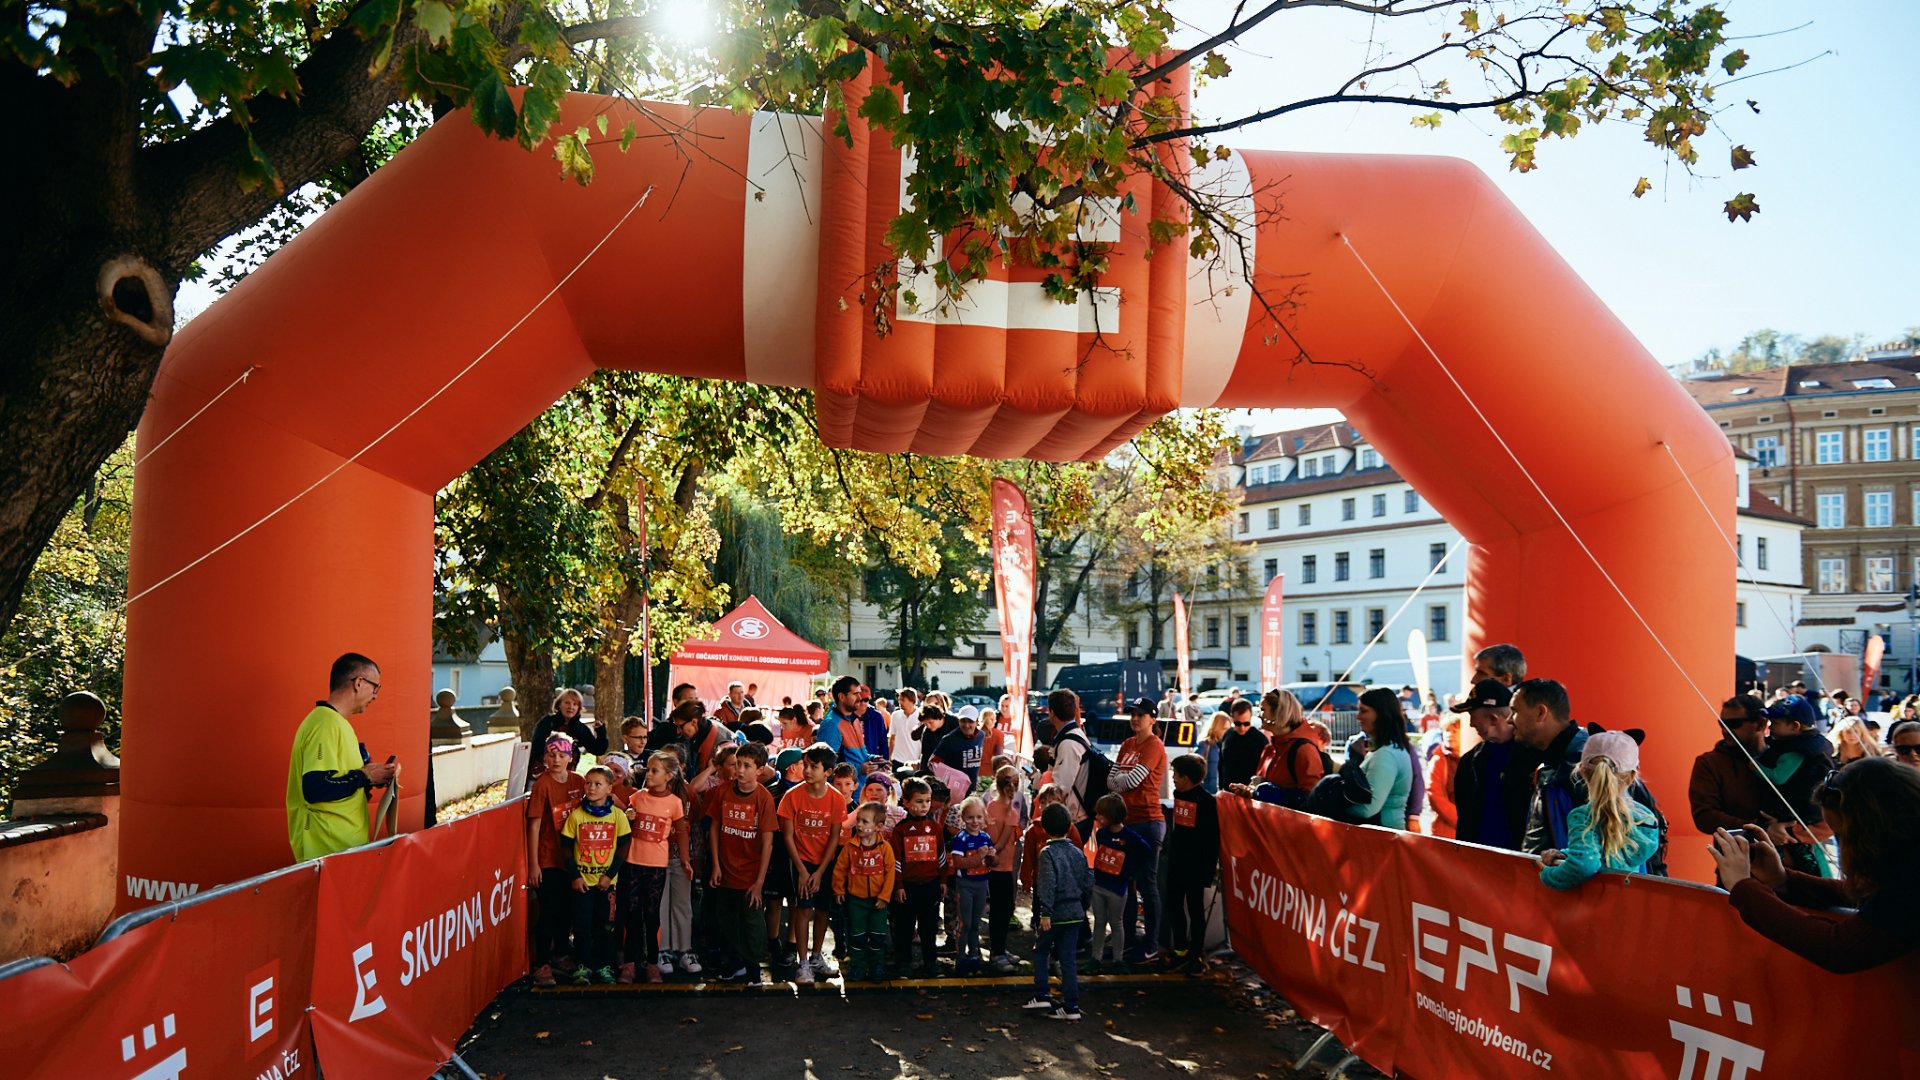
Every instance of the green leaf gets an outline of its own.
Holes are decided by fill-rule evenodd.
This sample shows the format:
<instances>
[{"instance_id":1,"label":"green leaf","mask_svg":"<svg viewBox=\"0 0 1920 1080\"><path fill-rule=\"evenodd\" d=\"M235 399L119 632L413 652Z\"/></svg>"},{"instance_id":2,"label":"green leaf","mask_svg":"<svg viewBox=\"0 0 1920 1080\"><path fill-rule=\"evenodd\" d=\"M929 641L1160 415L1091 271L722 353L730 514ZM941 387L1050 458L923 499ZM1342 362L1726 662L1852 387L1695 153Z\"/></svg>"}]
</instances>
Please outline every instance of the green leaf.
<instances>
[{"instance_id":1,"label":"green leaf","mask_svg":"<svg viewBox=\"0 0 1920 1080\"><path fill-rule=\"evenodd\" d=\"M1480 29L1478 12L1471 8L1467 8L1460 14L1460 25L1470 33L1478 33Z\"/></svg>"},{"instance_id":2,"label":"green leaf","mask_svg":"<svg viewBox=\"0 0 1920 1080\"><path fill-rule=\"evenodd\" d=\"M619 147L622 152L626 152L635 140L637 133L636 125L629 119L624 125L619 143Z\"/></svg>"},{"instance_id":3,"label":"green leaf","mask_svg":"<svg viewBox=\"0 0 1920 1080\"><path fill-rule=\"evenodd\" d=\"M1737 170L1756 166L1754 155L1743 145L1737 145L1732 148L1730 155L1732 167Z\"/></svg>"},{"instance_id":4,"label":"green leaf","mask_svg":"<svg viewBox=\"0 0 1920 1080\"><path fill-rule=\"evenodd\" d=\"M488 70L473 88L470 101L474 122L486 133L502 139L513 138L516 128L516 116L514 104L498 74Z\"/></svg>"},{"instance_id":5,"label":"green leaf","mask_svg":"<svg viewBox=\"0 0 1920 1080\"><path fill-rule=\"evenodd\" d=\"M599 135L605 136L608 130L609 121L607 116L603 111L594 115L594 124Z\"/></svg>"},{"instance_id":6,"label":"green leaf","mask_svg":"<svg viewBox=\"0 0 1920 1080\"><path fill-rule=\"evenodd\" d=\"M1727 74L1731 75L1737 72L1747 64L1749 57L1745 50L1738 49L1722 57L1721 65Z\"/></svg>"},{"instance_id":7,"label":"green leaf","mask_svg":"<svg viewBox=\"0 0 1920 1080\"><path fill-rule=\"evenodd\" d=\"M1227 60L1218 52L1208 52L1205 57L1200 73L1206 77L1212 79L1222 78L1231 73L1231 67Z\"/></svg>"},{"instance_id":8,"label":"green leaf","mask_svg":"<svg viewBox=\"0 0 1920 1080\"><path fill-rule=\"evenodd\" d=\"M455 17L454 9L439 0L414 0L414 21L433 43L443 45L451 40Z\"/></svg>"},{"instance_id":9,"label":"green leaf","mask_svg":"<svg viewBox=\"0 0 1920 1080\"><path fill-rule=\"evenodd\" d=\"M1760 209L1753 193L1742 193L1725 202L1724 211L1730 223L1737 220L1749 221Z\"/></svg>"},{"instance_id":10,"label":"green leaf","mask_svg":"<svg viewBox=\"0 0 1920 1080\"><path fill-rule=\"evenodd\" d=\"M587 142L589 135L587 128L581 126L573 133L563 136L556 141L554 154L561 167L562 175L573 179L583 187L590 183L594 175L594 164Z\"/></svg>"}]
</instances>

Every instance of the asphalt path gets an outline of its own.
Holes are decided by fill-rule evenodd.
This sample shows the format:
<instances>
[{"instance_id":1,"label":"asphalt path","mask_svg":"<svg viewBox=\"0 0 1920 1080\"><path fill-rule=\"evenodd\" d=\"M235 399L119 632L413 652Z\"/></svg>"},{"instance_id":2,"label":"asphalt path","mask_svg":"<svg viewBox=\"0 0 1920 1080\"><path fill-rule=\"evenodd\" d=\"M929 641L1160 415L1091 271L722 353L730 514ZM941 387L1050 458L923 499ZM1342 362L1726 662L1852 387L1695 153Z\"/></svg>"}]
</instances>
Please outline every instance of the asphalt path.
<instances>
[{"instance_id":1,"label":"asphalt path","mask_svg":"<svg viewBox=\"0 0 1920 1080\"><path fill-rule=\"evenodd\" d=\"M704 1080L879 1078L945 1080L1028 1077L1118 1078L1202 1075L1267 1080L1296 1076L1290 1065L1319 1033L1242 972L1222 968L1211 976L1113 976L1083 981L1081 1022L1063 1022L1021 1008L1032 987L1017 980L946 981L873 989L778 984L755 990L666 987L601 987L534 991L519 983L491 1003L459 1046L465 1062L487 1080L690 1078ZM1312 1072L1320 1076L1339 1054L1331 1050Z\"/></svg>"}]
</instances>

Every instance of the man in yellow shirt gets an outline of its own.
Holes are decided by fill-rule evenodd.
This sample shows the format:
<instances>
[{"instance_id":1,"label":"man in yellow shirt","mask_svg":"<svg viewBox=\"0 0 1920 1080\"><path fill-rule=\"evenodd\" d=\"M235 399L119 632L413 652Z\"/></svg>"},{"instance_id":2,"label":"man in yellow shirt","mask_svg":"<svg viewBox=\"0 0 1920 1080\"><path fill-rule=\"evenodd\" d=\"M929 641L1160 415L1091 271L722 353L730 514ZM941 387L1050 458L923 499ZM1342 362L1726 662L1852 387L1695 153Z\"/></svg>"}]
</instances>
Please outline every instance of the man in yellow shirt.
<instances>
[{"instance_id":1,"label":"man in yellow shirt","mask_svg":"<svg viewBox=\"0 0 1920 1080\"><path fill-rule=\"evenodd\" d=\"M294 737L288 773L287 804L290 844L296 863L367 843L369 839L368 791L389 784L399 771L397 763L372 763L347 718L362 713L378 696L380 671L374 661L362 654L346 653L334 662L330 673L328 698L318 702L300 725Z\"/></svg>"}]
</instances>

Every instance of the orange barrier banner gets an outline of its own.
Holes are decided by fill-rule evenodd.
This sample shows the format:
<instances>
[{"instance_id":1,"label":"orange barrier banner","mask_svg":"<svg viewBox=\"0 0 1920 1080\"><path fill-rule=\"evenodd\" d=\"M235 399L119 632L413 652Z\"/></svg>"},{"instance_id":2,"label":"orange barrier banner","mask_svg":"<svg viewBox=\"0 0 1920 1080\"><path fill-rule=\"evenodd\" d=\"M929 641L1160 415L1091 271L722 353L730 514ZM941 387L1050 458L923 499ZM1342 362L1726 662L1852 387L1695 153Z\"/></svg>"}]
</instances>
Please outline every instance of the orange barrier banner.
<instances>
[{"instance_id":1,"label":"orange barrier banner","mask_svg":"<svg viewBox=\"0 0 1920 1080\"><path fill-rule=\"evenodd\" d=\"M1231 796L1220 798L1226 915L1234 949L1303 1016L1331 1030L1353 1052L1383 1072L1416 1079L1465 1076L1541 1077L1549 1074L1691 1080L1756 1080L1771 1076L1920 1076L1911 1026L1899 1021L1920 1003L1920 962L1913 958L1851 977L1830 974L1749 930L1718 890L1642 877L1604 874L1567 893L1547 888L1530 858L1426 836L1336 823ZM1834 1038L1815 1036L1814 1015L1865 1018Z\"/></svg>"},{"instance_id":2,"label":"orange barrier banner","mask_svg":"<svg viewBox=\"0 0 1920 1080\"><path fill-rule=\"evenodd\" d=\"M337 854L167 910L132 916L108 928L108 938L68 964L45 964L0 980L0 1077L159 1080L188 1076L305 1080L321 1068L331 1077L426 1077L452 1056L454 1043L495 993L526 971L527 936L521 875L525 860L524 804L515 801L386 843Z\"/></svg>"},{"instance_id":3,"label":"orange barrier banner","mask_svg":"<svg viewBox=\"0 0 1920 1080\"><path fill-rule=\"evenodd\" d=\"M312 932L319 882L318 867L266 879L254 887L189 906L113 937L66 964L43 965L0 982L0 1075L25 1078L111 1078L115 1080L160 1080L184 1075L285 1079L313 1076L313 1052L307 1016L313 955Z\"/></svg>"},{"instance_id":4,"label":"orange barrier banner","mask_svg":"<svg viewBox=\"0 0 1920 1080\"><path fill-rule=\"evenodd\" d=\"M368 1077L427 1076L452 1056L456 1040L498 990L527 972L526 908L521 877L526 862L524 807L517 801L400 838L394 844L331 856L321 877L314 951L312 1013L316 1046L329 1075Z\"/></svg>"}]
</instances>

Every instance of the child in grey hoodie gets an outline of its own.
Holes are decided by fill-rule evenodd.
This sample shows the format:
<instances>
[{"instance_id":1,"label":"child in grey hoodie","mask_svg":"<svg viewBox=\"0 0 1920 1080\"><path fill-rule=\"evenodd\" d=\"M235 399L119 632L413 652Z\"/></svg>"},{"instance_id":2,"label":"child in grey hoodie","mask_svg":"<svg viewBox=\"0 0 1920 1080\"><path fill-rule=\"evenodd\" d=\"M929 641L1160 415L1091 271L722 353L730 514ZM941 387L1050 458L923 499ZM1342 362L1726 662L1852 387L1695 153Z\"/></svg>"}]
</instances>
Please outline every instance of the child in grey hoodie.
<instances>
[{"instance_id":1,"label":"child in grey hoodie","mask_svg":"<svg viewBox=\"0 0 1920 1080\"><path fill-rule=\"evenodd\" d=\"M1022 1007L1031 1010L1047 1010L1051 1019L1078 1021L1082 1015L1078 1007L1077 940L1086 920L1087 903L1093 884L1093 875L1083 850L1067 836L1072 824L1066 806L1056 803L1045 808L1040 823L1049 839L1040 851L1033 894L1033 912L1038 933L1034 956L1035 996ZM1058 957L1062 975L1063 999L1057 1004L1049 994L1049 959Z\"/></svg>"}]
</instances>

